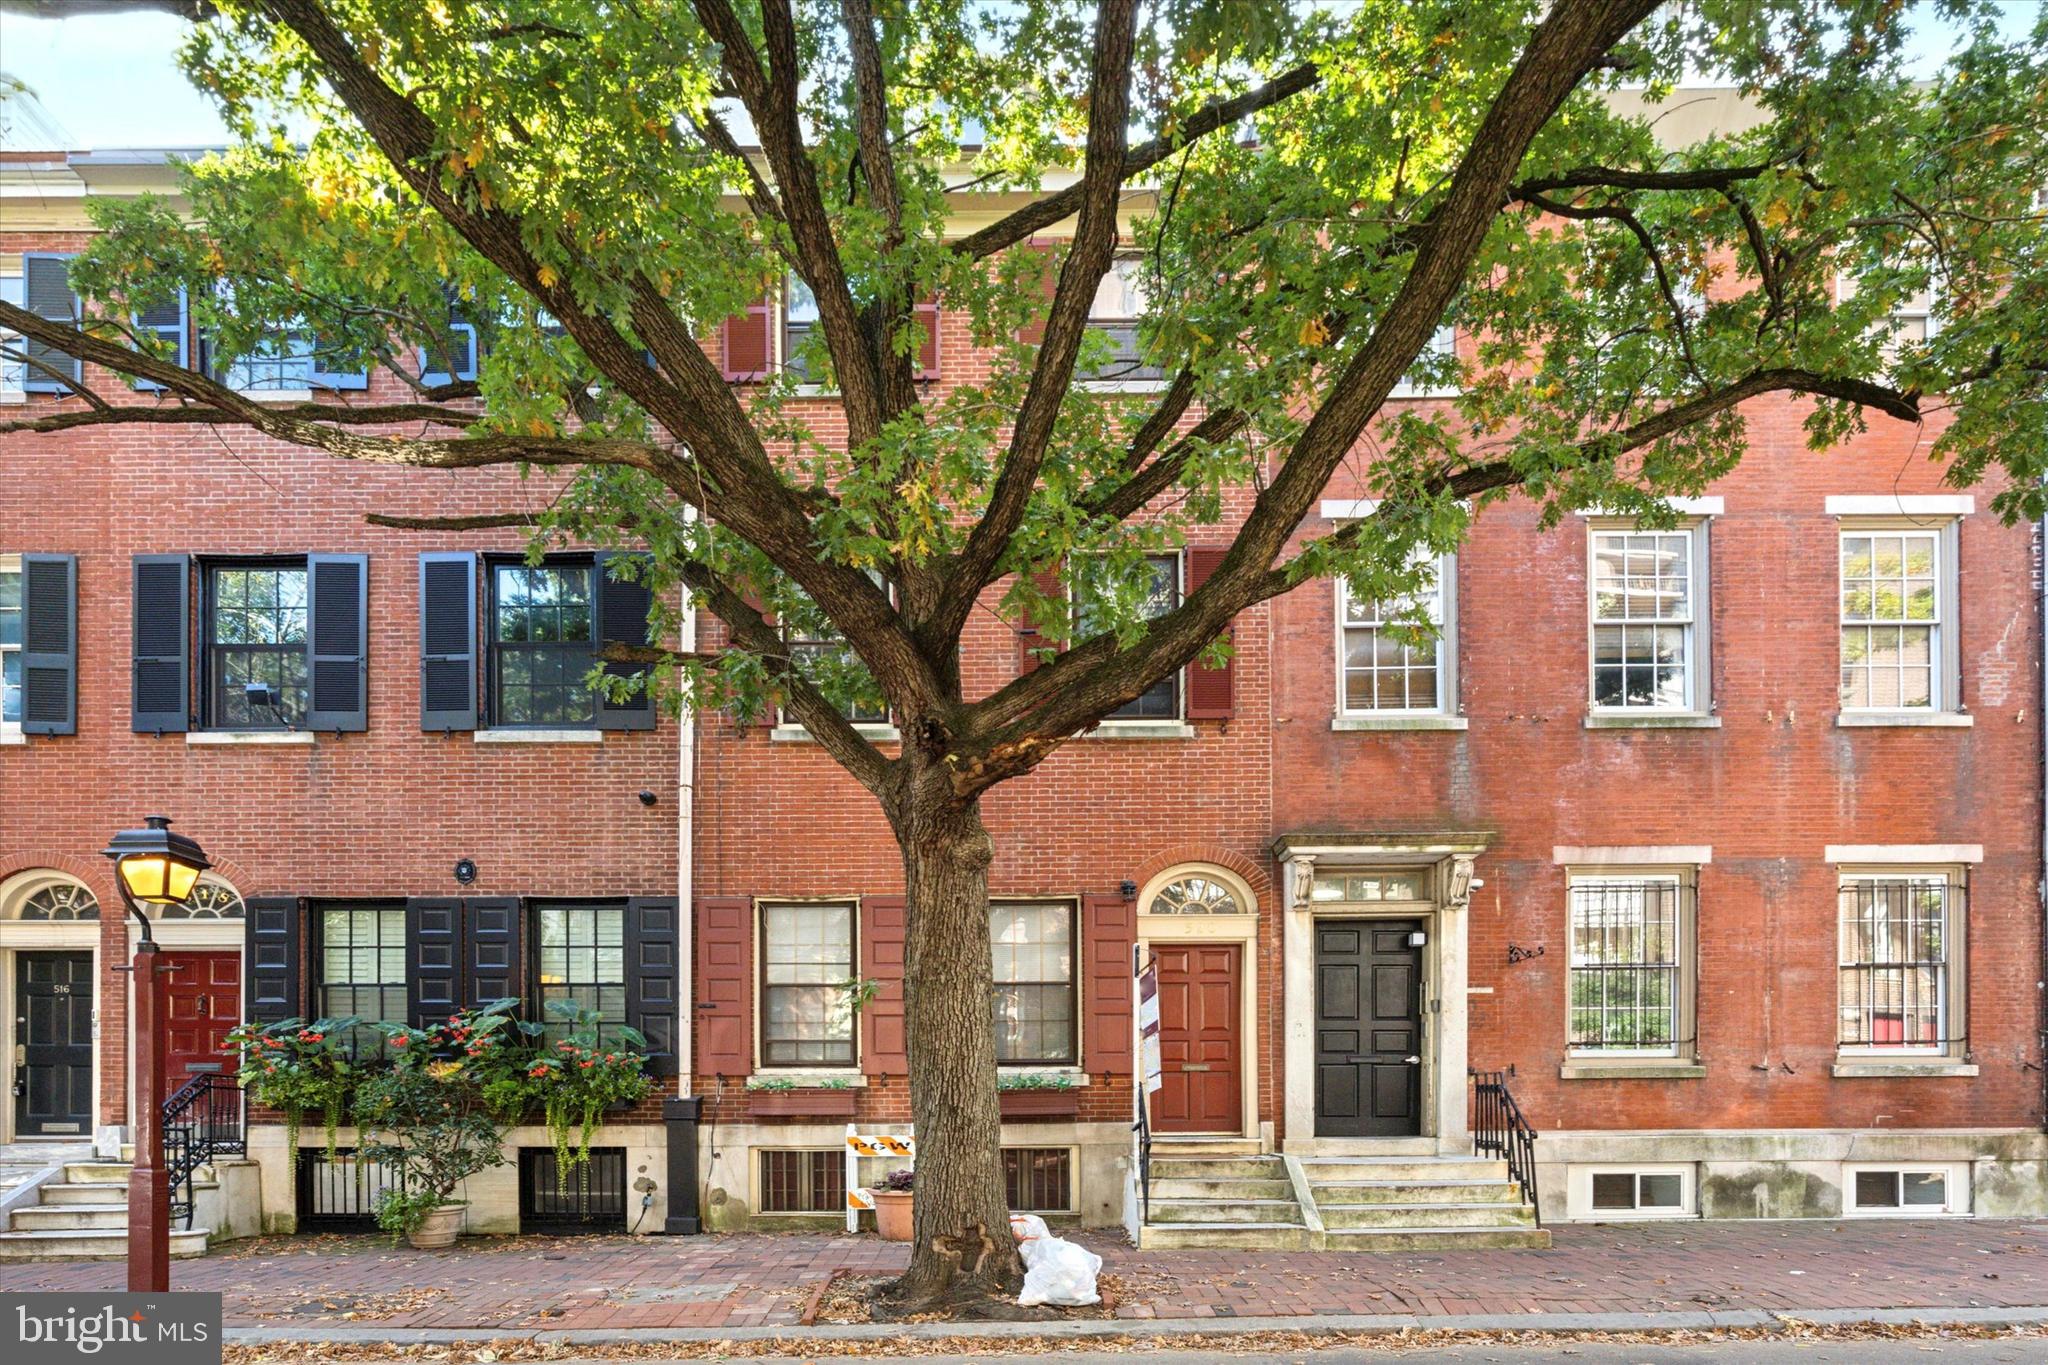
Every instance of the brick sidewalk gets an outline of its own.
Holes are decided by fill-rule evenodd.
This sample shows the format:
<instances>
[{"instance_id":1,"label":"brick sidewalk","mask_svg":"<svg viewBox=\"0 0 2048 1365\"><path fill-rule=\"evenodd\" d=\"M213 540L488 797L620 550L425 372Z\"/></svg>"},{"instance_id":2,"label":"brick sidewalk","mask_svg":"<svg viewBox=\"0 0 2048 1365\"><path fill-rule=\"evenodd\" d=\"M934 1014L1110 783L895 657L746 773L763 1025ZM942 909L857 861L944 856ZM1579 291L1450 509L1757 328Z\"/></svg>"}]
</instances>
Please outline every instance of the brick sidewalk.
<instances>
[{"instance_id":1,"label":"brick sidewalk","mask_svg":"<svg viewBox=\"0 0 2048 1365\"><path fill-rule=\"evenodd\" d=\"M1338 1314L1447 1315L2048 1306L2048 1222L1867 1220L1806 1223L1674 1223L1556 1228L1554 1249L1412 1254L1133 1252L1113 1233L1083 1235L1121 1282L1120 1317L1157 1319ZM202 1260L174 1262L173 1289L220 1290L230 1327L465 1329L504 1331L795 1325L810 1295L834 1270L882 1274L905 1264L905 1248L864 1237L746 1235L687 1239L604 1237L475 1239L448 1253L393 1249L380 1238L275 1238L246 1243ZM0 1291L119 1288L126 1273L121 1263L0 1266Z\"/></svg>"}]
</instances>

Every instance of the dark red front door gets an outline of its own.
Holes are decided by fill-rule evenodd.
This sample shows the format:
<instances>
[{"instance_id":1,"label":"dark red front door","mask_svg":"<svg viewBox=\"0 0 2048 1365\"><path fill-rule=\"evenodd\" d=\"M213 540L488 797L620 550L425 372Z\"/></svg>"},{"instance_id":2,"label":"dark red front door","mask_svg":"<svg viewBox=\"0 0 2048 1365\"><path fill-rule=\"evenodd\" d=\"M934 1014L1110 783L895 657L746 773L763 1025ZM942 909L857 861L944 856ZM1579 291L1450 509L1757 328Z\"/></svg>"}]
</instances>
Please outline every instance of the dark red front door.
<instances>
[{"instance_id":1,"label":"dark red front door","mask_svg":"<svg viewBox=\"0 0 2048 1365\"><path fill-rule=\"evenodd\" d=\"M1152 1098L1153 1125L1158 1132L1239 1133L1242 1127L1239 944L1175 944L1154 948L1159 970L1160 1028L1162 1087Z\"/></svg>"},{"instance_id":2,"label":"dark red front door","mask_svg":"<svg viewBox=\"0 0 2048 1365\"><path fill-rule=\"evenodd\" d=\"M167 1055L164 1079L165 1097L187 1082L194 1073L207 1072L233 1075L236 1061L226 1046L226 1034L235 1027L240 1015L241 954L234 952L180 952L165 953L167 964L175 969L167 975Z\"/></svg>"}]
</instances>

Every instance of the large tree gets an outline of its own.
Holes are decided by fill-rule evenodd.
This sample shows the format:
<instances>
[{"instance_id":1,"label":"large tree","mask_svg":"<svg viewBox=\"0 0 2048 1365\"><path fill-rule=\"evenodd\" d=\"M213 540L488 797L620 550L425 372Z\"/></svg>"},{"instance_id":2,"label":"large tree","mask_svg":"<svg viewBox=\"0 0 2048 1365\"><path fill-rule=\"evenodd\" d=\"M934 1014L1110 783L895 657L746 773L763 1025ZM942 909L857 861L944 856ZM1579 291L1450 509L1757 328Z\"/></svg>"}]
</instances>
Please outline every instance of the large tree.
<instances>
[{"instance_id":1,"label":"large tree","mask_svg":"<svg viewBox=\"0 0 2048 1365\"><path fill-rule=\"evenodd\" d=\"M59 351L155 386L147 400L89 389L0 430L49 433L127 424L236 425L347 459L432 468L548 466L555 483L540 534L646 546L654 585L682 589L726 628L715 656L613 647L694 706L785 707L878 801L900 843L908 896L907 1005L912 1109L921 1145L909 1300L1014 1282L1000 1175L986 890L993 849L978 803L1180 667L1222 656L1233 616L1312 577L1343 573L1365 594L1395 597L1496 498L1661 513L1660 495L1697 492L1743 456L1745 400L1802 394L1813 446L1836 445L1870 421L1935 422L1928 450L1962 484L2001 464L2006 515L2041 514L2048 285L2034 192L2044 183L2044 41L2001 38L1993 4L1790 0L1432 0L921 3L913 0L232 0L202 7L183 59L238 132L237 146L183 170L188 213L151 199L92 201L103 232L71 270L89 305L79 326L0 305L39 374ZM188 367L127 321L182 286L216 359L261 352L285 326L408 387L402 398L262 404ZM699 343L791 275L815 298L817 324L790 368L735 387ZM1157 386L1105 386L1089 303L1120 245L1142 252L1144 357L1169 377ZM1044 662L982 696L963 687L961 636L979 609L1031 624ZM1209 578L1164 615L1149 611L1144 556L1217 522L1231 546ZM933 387L916 368L931 299L970 321L987 377ZM1742 90L1745 125L1680 138L1671 89L1700 73ZM1297 528L1345 464L1379 500L1377 515L1302 541ZM423 382L415 354L446 355L452 318L490 342L477 381ZM844 715L862 697L900 718L901 752L880 751ZM1938 71L1906 65L1908 18L1954 37ZM1891 320L1900 303L1932 289L1938 329L1906 337ZM1382 411L1398 383L1420 375L1455 401ZM530 511L408 522L413 525L530 524ZM1451 355L1429 344L1447 321L1476 342ZM844 639L846 650L791 651L789 636Z\"/></svg>"}]
</instances>

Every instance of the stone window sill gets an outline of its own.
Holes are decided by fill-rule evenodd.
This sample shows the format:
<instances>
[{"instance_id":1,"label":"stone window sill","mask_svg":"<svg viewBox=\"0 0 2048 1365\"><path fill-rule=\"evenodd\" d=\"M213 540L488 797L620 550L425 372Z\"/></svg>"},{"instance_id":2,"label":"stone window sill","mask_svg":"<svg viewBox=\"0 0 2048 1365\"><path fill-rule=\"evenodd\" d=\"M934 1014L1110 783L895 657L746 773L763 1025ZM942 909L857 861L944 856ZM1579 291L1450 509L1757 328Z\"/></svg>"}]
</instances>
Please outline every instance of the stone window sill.
<instances>
[{"instance_id":1,"label":"stone window sill","mask_svg":"<svg viewBox=\"0 0 2048 1365\"><path fill-rule=\"evenodd\" d=\"M1162 379L1078 380L1072 386L1079 392L1145 394L1162 393L1168 389L1170 381Z\"/></svg>"},{"instance_id":2,"label":"stone window sill","mask_svg":"<svg viewBox=\"0 0 2048 1365\"><path fill-rule=\"evenodd\" d=\"M213 747L265 746L277 745L292 746L311 746L317 741L312 731L232 730L188 731L184 741L190 746Z\"/></svg>"},{"instance_id":3,"label":"stone window sill","mask_svg":"<svg viewBox=\"0 0 2048 1365\"><path fill-rule=\"evenodd\" d=\"M1845 711L1837 714L1836 723L1839 728L1885 728L1892 727L1915 728L1969 728L1974 726L1974 716L1969 713L1921 711Z\"/></svg>"},{"instance_id":4,"label":"stone window sill","mask_svg":"<svg viewBox=\"0 0 2048 1365\"><path fill-rule=\"evenodd\" d=\"M1120 721L1105 721L1097 727L1078 736L1085 740L1171 740L1196 738L1197 730L1190 724L1182 722Z\"/></svg>"},{"instance_id":5,"label":"stone window sill","mask_svg":"<svg viewBox=\"0 0 2048 1365\"><path fill-rule=\"evenodd\" d=\"M1604 1060L1589 1060L1566 1062L1560 1069L1560 1078L1564 1080L1656 1080L1703 1079L1708 1072L1704 1064L1680 1062L1674 1059L1647 1059L1638 1061Z\"/></svg>"},{"instance_id":6,"label":"stone window sill","mask_svg":"<svg viewBox=\"0 0 2048 1365\"><path fill-rule=\"evenodd\" d=\"M1346 714L1333 717L1329 728L1335 732L1395 731L1465 731L1470 727L1467 717L1441 714Z\"/></svg>"},{"instance_id":7,"label":"stone window sill","mask_svg":"<svg viewBox=\"0 0 2048 1365\"><path fill-rule=\"evenodd\" d=\"M4 729L0 729L0 746L15 745L24 745L26 741L26 735L20 731L11 727Z\"/></svg>"},{"instance_id":8,"label":"stone window sill","mask_svg":"<svg viewBox=\"0 0 2048 1365\"><path fill-rule=\"evenodd\" d=\"M593 728L494 728L473 731L473 742L480 744L599 744L603 742L603 731Z\"/></svg>"},{"instance_id":9,"label":"stone window sill","mask_svg":"<svg viewBox=\"0 0 2048 1365\"><path fill-rule=\"evenodd\" d=\"M894 725L858 723L853 728L863 737L873 742L895 742L901 739L900 731ZM816 742L814 736L802 724L778 724L770 731L771 740L778 742Z\"/></svg>"},{"instance_id":10,"label":"stone window sill","mask_svg":"<svg viewBox=\"0 0 2048 1365\"><path fill-rule=\"evenodd\" d=\"M296 404L312 402L315 395L312 389L265 389L263 390L235 390L238 395L251 401L259 403Z\"/></svg>"},{"instance_id":11,"label":"stone window sill","mask_svg":"<svg viewBox=\"0 0 2048 1365\"><path fill-rule=\"evenodd\" d=\"M778 1070L756 1071L747 1078L748 1094L779 1093L786 1083L790 1089L821 1088L829 1081L834 1089L860 1089L869 1086L865 1075L857 1069L834 1069L815 1071L784 1071Z\"/></svg>"},{"instance_id":12,"label":"stone window sill","mask_svg":"<svg viewBox=\"0 0 2048 1365\"><path fill-rule=\"evenodd\" d=\"M1877 1058L1844 1058L1836 1061L1831 1069L1835 1078L1969 1078L1979 1076L1979 1065L1942 1058L1928 1058L1917 1060Z\"/></svg>"},{"instance_id":13,"label":"stone window sill","mask_svg":"<svg viewBox=\"0 0 2048 1365\"><path fill-rule=\"evenodd\" d=\"M1591 730L1604 729L1708 729L1721 728L1722 720L1716 715L1693 712L1636 713L1595 711L1587 713L1584 719L1584 728Z\"/></svg>"}]
</instances>

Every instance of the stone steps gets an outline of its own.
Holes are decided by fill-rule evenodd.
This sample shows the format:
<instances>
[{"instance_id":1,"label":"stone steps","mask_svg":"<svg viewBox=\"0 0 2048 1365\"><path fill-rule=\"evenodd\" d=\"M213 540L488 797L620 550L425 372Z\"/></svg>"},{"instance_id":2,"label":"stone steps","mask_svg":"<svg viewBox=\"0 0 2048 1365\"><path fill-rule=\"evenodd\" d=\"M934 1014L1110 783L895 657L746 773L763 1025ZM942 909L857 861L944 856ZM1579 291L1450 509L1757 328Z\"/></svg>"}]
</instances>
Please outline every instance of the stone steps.
<instances>
[{"instance_id":1,"label":"stone steps","mask_svg":"<svg viewBox=\"0 0 2048 1365\"><path fill-rule=\"evenodd\" d=\"M1511 1178L1505 1160L1478 1158L1402 1156L1326 1156L1301 1159L1304 1170L1312 1184L1392 1181L1422 1183L1467 1182L1506 1182Z\"/></svg>"},{"instance_id":2,"label":"stone steps","mask_svg":"<svg viewBox=\"0 0 2048 1365\"><path fill-rule=\"evenodd\" d=\"M0 1261L89 1260L123 1260L127 1253L127 1229L123 1228L61 1229L0 1232ZM207 1228L187 1230L173 1229L170 1235L170 1253L173 1259L195 1258L205 1255L210 1232Z\"/></svg>"},{"instance_id":3,"label":"stone steps","mask_svg":"<svg viewBox=\"0 0 2048 1365\"><path fill-rule=\"evenodd\" d=\"M1157 1224L1247 1225L1286 1224L1300 1225L1303 1221L1299 1205L1292 1197L1276 1199L1186 1200L1159 1198L1156 1192L1149 1205L1149 1221Z\"/></svg>"},{"instance_id":4,"label":"stone steps","mask_svg":"<svg viewBox=\"0 0 2048 1365\"><path fill-rule=\"evenodd\" d=\"M1373 1204L1519 1203L1522 1197L1518 1186L1511 1181L1339 1181L1315 1183L1314 1188L1319 1207Z\"/></svg>"},{"instance_id":5,"label":"stone steps","mask_svg":"<svg viewBox=\"0 0 2048 1365\"><path fill-rule=\"evenodd\" d=\"M1534 1213L1525 1204L1496 1202L1464 1203L1329 1205L1318 1199L1318 1211L1327 1230L1400 1229L1423 1227L1448 1228L1491 1228L1535 1226Z\"/></svg>"},{"instance_id":6,"label":"stone steps","mask_svg":"<svg viewBox=\"0 0 2048 1365\"><path fill-rule=\"evenodd\" d=\"M125 1228L127 1224L127 1207L125 1203L47 1203L43 1205L16 1210L11 1217L11 1231L80 1230L102 1228Z\"/></svg>"},{"instance_id":7,"label":"stone steps","mask_svg":"<svg viewBox=\"0 0 2048 1365\"><path fill-rule=\"evenodd\" d=\"M1203 1180L1234 1179L1287 1180L1284 1164L1278 1156L1161 1157L1155 1149L1150 1168L1155 1189L1161 1180Z\"/></svg>"},{"instance_id":8,"label":"stone steps","mask_svg":"<svg viewBox=\"0 0 2048 1365\"><path fill-rule=\"evenodd\" d=\"M60 1180L47 1181L36 1188L37 1202L13 1209L0 1236L0 1261L119 1260L127 1255L129 1164L89 1160L64 1163ZM174 1259L204 1256L211 1233L207 1228L180 1229L174 1226L169 1236ZM219 1188L213 1180L195 1180L194 1192Z\"/></svg>"},{"instance_id":9,"label":"stone steps","mask_svg":"<svg viewBox=\"0 0 2048 1365\"><path fill-rule=\"evenodd\" d=\"M1482 1249L1548 1249L1551 1245L1550 1230L1532 1226L1510 1226L1490 1227L1456 1226L1452 1227L1400 1227L1326 1230L1322 1244L1323 1249L1338 1251L1387 1252L1473 1250Z\"/></svg>"},{"instance_id":10,"label":"stone steps","mask_svg":"<svg viewBox=\"0 0 2048 1365\"><path fill-rule=\"evenodd\" d=\"M1257 1250L1311 1250L1315 1245L1307 1227L1297 1223L1177 1224L1147 1223L1141 1230L1140 1246L1144 1249L1188 1249L1211 1248Z\"/></svg>"},{"instance_id":11,"label":"stone steps","mask_svg":"<svg viewBox=\"0 0 2048 1365\"><path fill-rule=\"evenodd\" d=\"M1279 1199L1293 1200L1292 1183L1283 1175L1272 1179L1238 1178L1208 1179L1171 1178L1163 1179L1155 1176L1152 1182L1152 1200Z\"/></svg>"}]
</instances>

